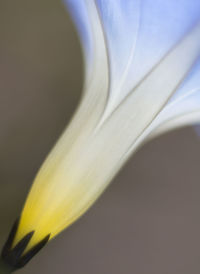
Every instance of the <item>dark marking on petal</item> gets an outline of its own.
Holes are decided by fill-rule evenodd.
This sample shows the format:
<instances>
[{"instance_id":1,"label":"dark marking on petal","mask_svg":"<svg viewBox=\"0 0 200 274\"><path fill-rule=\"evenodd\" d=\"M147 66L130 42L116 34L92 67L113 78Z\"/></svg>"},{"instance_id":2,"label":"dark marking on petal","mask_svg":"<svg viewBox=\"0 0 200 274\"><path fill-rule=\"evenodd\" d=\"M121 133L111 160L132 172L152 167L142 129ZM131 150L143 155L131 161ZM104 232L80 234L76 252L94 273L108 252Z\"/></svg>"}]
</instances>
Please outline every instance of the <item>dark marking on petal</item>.
<instances>
[{"instance_id":1,"label":"dark marking on petal","mask_svg":"<svg viewBox=\"0 0 200 274\"><path fill-rule=\"evenodd\" d=\"M50 234L49 234L29 251L23 256L22 257L17 265L18 268L20 268L26 265L40 250L46 245L49 240L50 236Z\"/></svg>"},{"instance_id":2,"label":"dark marking on petal","mask_svg":"<svg viewBox=\"0 0 200 274\"><path fill-rule=\"evenodd\" d=\"M5 244L2 251L1 256L3 257L11 248L12 244L14 240L14 238L16 234L18 227L20 218L18 218L13 225L11 231Z\"/></svg>"},{"instance_id":3,"label":"dark marking on petal","mask_svg":"<svg viewBox=\"0 0 200 274\"><path fill-rule=\"evenodd\" d=\"M4 263L6 265L10 267L10 269L16 270L24 266L42 249L46 244L49 240L50 236L50 234L49 234L37 244L31 248L28 252L24 253L24 252L33 236L35 232L36 231L32 231L27 234L12 248L13 242L18 228L19 222L19 218L14 224L6 242L3 248L1 255L1 259Z\"/></svg>"},{"instance_id":4,"label":"dark marking on petal","mask_svg":"<svg viewBox=\"0 0 200 274\"><path fill-rule=\"evenodd\" d=\"M16 265L17 263L20 259L27 246L31 239L34 233L34 231L33 231L29 233L12 249L10 253L9 260L12 265Z\"/></svg>"}]
</instances>

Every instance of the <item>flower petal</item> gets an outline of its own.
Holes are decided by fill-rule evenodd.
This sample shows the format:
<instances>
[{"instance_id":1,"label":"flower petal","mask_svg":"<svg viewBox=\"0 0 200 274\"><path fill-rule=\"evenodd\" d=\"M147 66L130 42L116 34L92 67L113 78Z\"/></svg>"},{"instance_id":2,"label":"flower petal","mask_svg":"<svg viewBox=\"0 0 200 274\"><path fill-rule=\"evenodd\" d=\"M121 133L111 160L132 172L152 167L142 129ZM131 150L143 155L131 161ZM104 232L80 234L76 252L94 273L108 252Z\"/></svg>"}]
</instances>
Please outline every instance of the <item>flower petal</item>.
<instances>
[{"instance_id":1,"label":"flower petal","mask_svg":"<svg viewBox=\"0 0 200 274\"><path fill-rule=\"evenodd\" d=\"M100 120L104 120L133 89L142 79L187 32L191 29L200 18L200 1L196 0L184 0L178 1L170 0L166 1L158 0L148 0L144 1L140 0L84 0L65 0L77 25L83 43L86 60L86 64L87 78L92 79L94 84L91 88L85 87L84 93L88 93L92 90L93 92L105 78L105 74L100 76L102 72L106 72L107 80L107 85L101 88L101 92L95 92L97 98L102 99L104 94L104 104L107 100L107 107L104 106L104 117ZM102 58L102 52L104 52L104 58ZM97 16L99 22L97 23ZM94 69L96 63L96 69Z\"/></svg>"},{"instance_id":2,"label":"flower petal","mask_svg":"<svg viewBox=\"0 0 200 274\"><path fill-rule=\"evenodd\" d=\"M87 14L86 25L78 28L87 32L83 39L87 45L84 49L92 47L91 58L87 63L89 67L86 77L84 96L77 112L70 125L43 165L36 178L25 205L16 238L15 244L33 229L35 232L28 247L29 249L38 243L47 235L55 236L84 213L98 197L128 158L148 136L155 127L153 123L155 119L190 71L200 54L200 24L193 24L199 15L200 4L193 0L188 1L182 0L175 4L174 0L163 1L159 0L132 1L106 0L84 0L80 6L85 11L80 13L84 25L83 17ZM131 19L131 12L135 11L133 4L142 3L136 7L136 13L140 11L140 20L135 14L135 19ZM66 0L75 8L79 7L79 0ZM124 37L120 26L120 21L129 29ZM133 37L129 39L131 28L128 23L136 23L137 27L133 29ZM123 57L123 49L116 55L119 48L128 50ZM117 64L121 64L119 76L118 75ZM112 14L109 10L111 2L113 7ZM107 21L112 23L111 32ZM115 34L115 44L111 34ZM125 14L130 21L125 21ZM166 13L161 15L161 10ZM109 16L113 16L111 22ZM139 19L139 31L137 23Z\"/></svg>"},{"instance_id":3,"label":"flower petal","mask_svg":"<svg viewBox=\"0 0 200 274\"><path fill-rule=\"evenodd\" d=\"M103 24L108 46L111 75L110 96L110 107L115 107L134 87L163 57L191 28L200 17L200 1L196 0L184 0L178 1L170 0L166 1L160 0L147 0L143 1L139 0L97 0L96 2Z\"/></svg>"},{"instance_id":4,"label":"flower petal","mask_svg":"<svg viewBox=\"0 0 200 274\"><path fill-rule=\"evenodd\" d=\"M121 164L119 158L120 156L123 162L132 154L134 150L138 148L155 128L154 122L162 109L166 105L168 101L182 83L187 75L193 67L200 54L200 23L195 28L166 55L140 83L120 104L116 109L104 123L106 128L105 133L112 135L112 144L113 150L111 154L113 158L118 159L118 163ZM104 131L100 128L100 135ZM111 138L103 136L102 139ZM119 138L117 141L114 139Z\"/></svg>"},{"instance_id":5,"label":"flower petal","mask_svg":"<svg viewBox=\"0 0 200 274\"><path fill-rule=\"evenodd\" d=\"M76 137L78 137L79 141L82 139L83 142L96 126L101 116L104 111L108 96L109 90L109 70L108 65L107 50L102 26L96 6L94 1L72 0L63 0L67 5L77 27L82 43L85 60L85 80L82 98L79 106L73 118L73 122L68 127L68 129L63 138L70 146L75 143Z\"/></svg>"},{"instance_id":6,"label":"flower petal","mask_svg":"<svg viewBox=\"0 0 200 274\"><path fill-rule=\"evenodd\" d=\"M31 230L35 231L28 248L30 248L37 243L47 235L51 233L51 238L55 236L84 213L98 197L106 187L130 155L144 140L148 136L152 122L157 115L191 68L200 52L200 25L198 25L163 58L143 80L122 102L103 124L84 139L73 135L75 141L71 140L70 145L67 132L56 146L43 166L36 178L24 208L16 239L18 241ZM79 125L74 119L74 127Z\"/></svg>"},{"instance_id":7,"label":"flower petal","mask_svg":"<svg viewBox=\"0 0 200 274\"><path fill-rule=\"evenodd\" d=\"M151 138L162 133L173 129L179 127L189 125L200 122L200 57L198 61L188 76L174 95L169 102L154 121L154 126L155 128L151 135Z\"/></svg>"}]
</instances>

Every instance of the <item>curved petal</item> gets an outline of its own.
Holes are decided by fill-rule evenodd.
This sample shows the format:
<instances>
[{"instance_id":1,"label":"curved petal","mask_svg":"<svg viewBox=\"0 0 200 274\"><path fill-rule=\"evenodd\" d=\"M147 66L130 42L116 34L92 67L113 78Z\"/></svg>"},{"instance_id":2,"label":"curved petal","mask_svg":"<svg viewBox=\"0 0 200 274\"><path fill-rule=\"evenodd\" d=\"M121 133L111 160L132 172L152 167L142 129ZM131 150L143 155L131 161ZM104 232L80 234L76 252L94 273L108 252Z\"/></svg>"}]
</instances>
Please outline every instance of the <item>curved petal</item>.
<instances>
[{"instance_id":1,"label":"curved petal","mask_svg":"<svg viewBox=\"0 0 200 274\"><path fill-rule=\"evenodd\" d=\"M159 0L132 1L106 0L82 0L80 7L84 7L84 12L79 13L82 19L87 12L87 18L91 29L87 31L87 24L78 28L89 32L82 40L86 43L91 42L92 51L91 60L87 63L90 67L85 84L85 92L80 106L72 122L43 165L36 178L25 205L16 238L15 244L29 232L35 229L35 233L29 244L29 249L50 233L51 238L55 236L84 213L99 196L130 155L145 139L154 128L153 122L160 112L191 70L200 53L200 24L194 24L200 14L200 3L195 0L180 0L176 5L174 0L163 1ZM140 19L135 15L136 20L131 18L131 13L135 11L133 3L141 3L141 7L137 6L141 13ZM135 27L133 37L129 39L131 24L140 20L139 33ZM79 8L79 0L66 0L75 8ZM120 22L128 29L125 36L121 33ZM120 61L121 66L119 76L117 65ZM107 23L112 22L111 32ZM115 55L120 48L119 56ZM115 44L111 35L115 37ZM123 54L125 48L127 52ZM115 70L113 68L115 60Z\"/></svg>"},{"instance_id":2,"label":"curved petal","mask_svg":"<svg viewBox=\"0 0 200 274\"><path fill-rule=\"evenodd\" d=\"M116 106L135 86L163 57L192 27L200 17L200 1L196 0L184 0L178 1L170 0L166 1L160 0L147 0L143 1L139 0L96 0L96 1L104 27L105 34L107 41L109 53L109 58L111 74L111 84L109 105L111 108Z\"/></svg>"},{"instance_id":3,"label":"curved petal","mask_svg":"<svg viewBox=\"0 0 200 274\"><path fill-rule=\"evenodd\" d=\"M103 102L104 107L99 108L104 112L103 121L132 90L142 79L187 32L193 27L200 17L200 1L196 0L182 0L178 1L170 0L166 1L158 0L148 0L144 1L140 0L65 0L77 26L83 45L86 58L86 69L88 78L93 80L94 85L89 89L87 84L83 92L88 94L87 98L91 98L91 92L99 99L104 98ZM96 90L99 86L99 84L105 82L105 74L100 76L102 72L106 71L107 83L98 93ZM99 24L97 24L97 16L92 16L99 13ZM102 52L104 52L104 58L102 58ZM105 107L106 101L108 101L106 109ZM96 69L94 69L96 63Z\"/></svg>"},{"instance_id":4,"label":"curved petal","mask_svg":"<svg viewBox=\"0 0 200 274\"><path fill-rule=\"evenodd\" d=\"M90 1L74 0L66 0L70 8L72 14L77 24L87 57L90 51L90 56L88 60L87 68L91 66L92 60L98 60L98 56L94 55L94 45L95 41L101 42L103 38L95 34L99 33L92 27L97 18L90 18L92 12L89 7L89 3L94 3L93 7L100 16L103 26L103 30L106 40L103 40L108 51L108 74L109 74L107 94L109 93L109 101L103 117L100 121L104 121L121 101L131 92L136 85L163 57L191 28L200 17L200 1L196 0L187 1L187 0L176 1L172 0L167 1L157 0L148 0L144 1L138 0L129 0L125 1L121 0L94 0ZM198 117L196 110L183 110L184 106L189 105L189 99L179 102L179 106L176 105L180 99L176 96L182 96L178 90L171 100L179 100L176 103L166 107L155 121L155 126L160 120L160 126L153 133L165 131L178 125L191 122ZM100 95L99 99L104 96L102 90ZM99 74L102 70L98 69L95 73ZM88 92L87 87L84 91ZM105 95L105 103L107 99ZM185 87L184 90L189 89Z\"/></svg>"},{"instance_id":5,"label":"curved petal","mask_svg":"<svg viewBox=\"0 0 200 274\"><path fill-rule=\"evenodd\" d=\"M156 125L155 121L159 118L160 113L172 96L176 93L177 89L183 82L186 76L190 72L199 56L200 56L200 24L198 24L182 41L167 54L141 82L121 103L105 122L106 134L110 134L110 138L110 140L112 135L112 144L113 148L112 157L116 159L118 158L118 164L122 165L126 160L145 140L154 129ZM100 128L100 133L104 131ZM114 140L119 137L118 141ZM105 139L109 137L101 137Z\"/></svg>"},{"instance_id":6,"label":"curved petal","mask_svg":"<svg viewBox=\"0 0 200 274\"><path fill-rule=\"evenodd\" d=\"M73 122L68 126L68 130L64 133L59 143L65 144L65 148L66 150L76 143L77 147L83 145L88 136L93 130L100 119L101 116L104 111L108 96L109 90L109 73L107 51L104 35L100 18L94 1L80 0L63 0L67 5L78 30L79 35L81 39L85 60L85 77L83 93L79 106L73 118Z\"/></svg>"},{"instance_id":7,"label":"curved petal","mask_svg":"<svg viewBox=\"0 0 200 274\"><path fill-rule=\"evenodd\" d=\"M94 49L94 40L92 28L90 15L89 15L87 2L82 0L64 0L64 1L67 5L69 11L74 22L76 26L82 43L81 44L83 48L86 59L86 61L93 61L90 59L94 59L93 53Z\"/></svg>"},{"instance_id":8,"label":"curved petal","mask_svg":"<svg viewBox=\"0 0 200 274\"><path fill-rule=\"evenodd\" d=\"M178 127L189 125L200 122L200 57L191 72L171 99L155 120L154 124L155 130L151 133L151 137L158 135Z\"/></svg>"}]
</instances>

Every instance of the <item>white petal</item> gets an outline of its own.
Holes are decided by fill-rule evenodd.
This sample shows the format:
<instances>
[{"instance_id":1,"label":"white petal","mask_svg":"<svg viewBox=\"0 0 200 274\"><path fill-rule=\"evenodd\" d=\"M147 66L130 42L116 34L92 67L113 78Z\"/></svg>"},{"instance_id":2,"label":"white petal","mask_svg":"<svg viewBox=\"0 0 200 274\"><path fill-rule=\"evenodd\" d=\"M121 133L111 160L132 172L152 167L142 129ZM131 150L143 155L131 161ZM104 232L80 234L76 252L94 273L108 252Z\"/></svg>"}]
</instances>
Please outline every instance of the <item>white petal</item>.
<instances>
[{"instance_id":1,"label":"white petal","mask_svg":"<svg viewBox=\"0 0 200 274\"><path fill-rule=\"evenodd\" d=\"M191 72L171 99L155 120L154 123L155 130L152 132L151 137L155 136L178 127L184 126L200 122L200 57L198 61Z\"/></svg>"},{"instance_id":2,"label":"white petal","mask_svg":"<svg viewBox=\"0 0 200 274\"><path fill-rule=\"evenodd\" d=\"M109 0L96 0L97 5L103 24L108 46L111 78L110 89L109 106L112 110L155 65L191 28L200 16L200 1L196 0L183 0L179 1L169 0L165 1L161 0Z\"/></svg>"},{"instance_id":3,"label":"white petal","mask_svg":"<svg viewBox=\"0 0 200 274\"><path fill-rule=\"evenodd\" d=\"M76 140L75 136L79 138L79 143L83 142L96 126L101 116L104 111L108 96L109 90L109 72L107 50L101 22L99 16L99 14L94 1L88 0L65 0L73 17L80 35L85 55L85 80L83 93L79 107L73 119L73 123L70 124L62 139L70 146L75 143Z\"/></svg>"},{"instance_id":4,"label":"white petal","mask_svg":"<svg viewBox=\"0 0 200 274\"><path fill-rule=\"evenodd\" d=\"M108 138L112 139L111 143L112 147L112 153L110 153L113 162L113 157L120 166L120 159L125 160L145 139L155 127L154 122L155 119L172 95L176 92L177 88L182 82L187 74L192 68L200 53L200 24L187 36L169 53L158 64L125 99L102 126L106 128L104 129L100 128L98 138L104 139ZM101 134L104 134L104 130L106 136L102 137Z\"/></svg>"},{"instance_id":5,"label":"white petal","mask_svg":"<svg viewBox=\"0 0 200 274\"><path fill-rule=\"evenodd\" d=\"M112 61L115 50L111 51L113 44L109 37L109 28L103 29L102 25L107 24L104 17L105 3L112 3L114 11L118 4L127 7L122 1L107 0L101 1L86 0L82 2L85 9L81 16L88 14L88 21L91 28L88 32L87 41L92 42L92 61L87 63L90 67L86 76L85 91L81 104L72 122L43 165L36 178L24 208L15 243L30 231L36 231L29 245L29 249L51 232L51 239L83 214L99 196L128 158L144 141L155 128L154 120L189 73L200 54L200 24L191 27L199 15L199 2L182 0L175 2L171 0L165 1L161 0L127 1L133 9L132 3L142 2L140 28L137 39L124 36L125 41L120 41L120 31L117 35L118 47L127 47L127 51L132 50L131 43L137 40L133 49L137 49L133 59L129 53L125 55L125 61L121 60L123 77L119 79L124 81L124 85L118 84L123 95L118 102L114 101L113 92L112 83L118 80L112 67ZM68 0L72 6L75 2L78 8L79 0ZM119 22L114 20L112 24L116 24L116 30L120 26ZM120 18L125 25L130 26L123 20L127 11ZM123 88L128 86L132 87L129 92ZM107 105L108 99L115 104ZM129 64L129 55L134 62ZM120 51L118 59L124 57ZM129 45L125 45L127 39ZM131 17L129 12L127 18ZM161 12L162 7L165 13Z\"/></svg>"}]
</instances>

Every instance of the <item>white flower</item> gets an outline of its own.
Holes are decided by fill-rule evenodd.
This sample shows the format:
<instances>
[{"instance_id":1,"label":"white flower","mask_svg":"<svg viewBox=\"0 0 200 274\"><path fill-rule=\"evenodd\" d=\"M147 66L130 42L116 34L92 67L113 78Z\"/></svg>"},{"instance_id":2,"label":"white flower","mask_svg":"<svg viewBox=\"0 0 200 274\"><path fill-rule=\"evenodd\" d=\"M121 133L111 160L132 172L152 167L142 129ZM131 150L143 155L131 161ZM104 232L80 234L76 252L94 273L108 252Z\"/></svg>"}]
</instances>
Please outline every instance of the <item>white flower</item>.
<instances>
[{"instance_id":1,"label":"white flower","mask_svg":"<svg viewBox=\"0 0 200 274\"><path fill-rule=\"evenodd\" d=\"M200 0L166 0L65 0L75 22L81 38L85 60L85 82L83 94L79 107L70 124L50 154L37 175L24 207L15 240L14 245L18 242L30 231L36 231L26 249L29 250L49 234L51 239L81 216L94 202L108 185L119 170L136 150L140 146L150 138L176 127L200 121L200 23Z\"/></svg>"}]
</instances>

